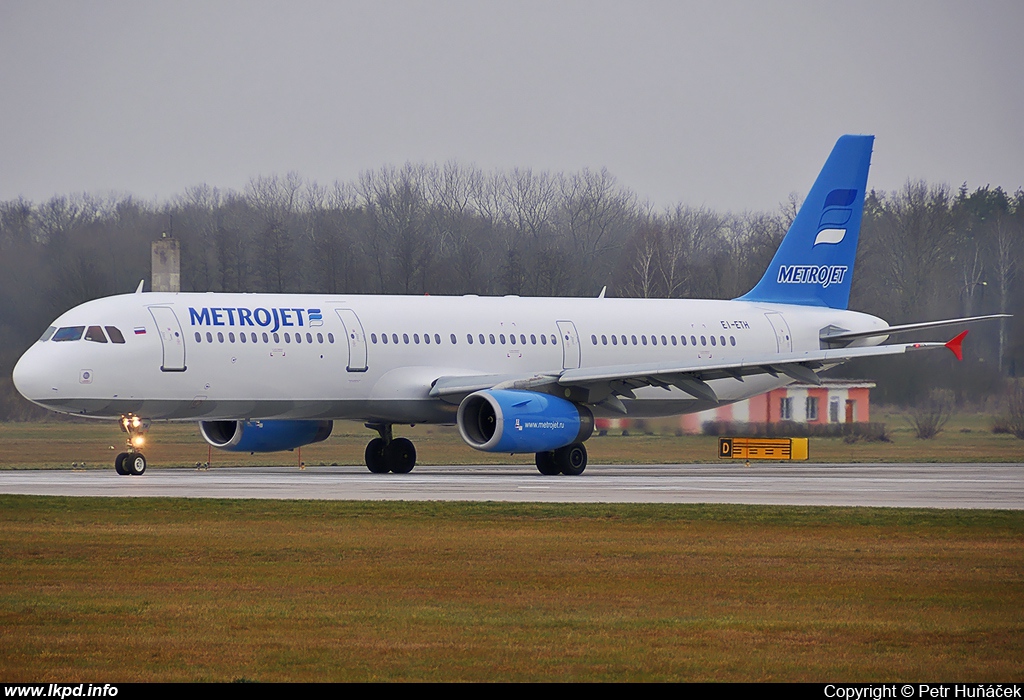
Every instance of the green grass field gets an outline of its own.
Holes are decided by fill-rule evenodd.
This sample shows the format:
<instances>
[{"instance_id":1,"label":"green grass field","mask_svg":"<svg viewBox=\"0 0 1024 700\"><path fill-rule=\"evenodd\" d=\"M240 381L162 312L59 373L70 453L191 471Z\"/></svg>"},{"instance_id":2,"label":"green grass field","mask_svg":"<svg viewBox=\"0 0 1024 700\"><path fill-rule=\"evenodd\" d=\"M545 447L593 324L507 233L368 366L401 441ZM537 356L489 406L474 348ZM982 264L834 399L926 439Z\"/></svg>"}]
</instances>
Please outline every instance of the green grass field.
<instances>
[{"instance_id":1,"label":"green grass field","mask_svg":"<svg viewBox=\"0 0 1024 700\"><path fill-rule=\"evenodd\" d=\"M1013 512L715 506L302 502L0 497L0 625L0 676L5 681L217 681L532 680L1017 681L1024 678L1024 513Z\"/></svg>"},{"instance_id":2,"label":"green grass field","mask_svg":"<svg viewBox=\"0 0 1024 700\"><path fill-rule=\"evenodd\" d=\"M303 502L0 497L0 677L5 681L191 681L536 680L1023 681L1024 674L1024 512L661 505L587 505ZM990 432L987 417L958 416L935 441L918 441L898 418L889 420L892 443L871 443L811 438L811 460L823 462L1024 461L1024 441ZM73 461L106 470L122 443L116 424L78 421L0 425L0 468L67 468ZM592 463L717 462L717 438L654 433L595 437L588 442ZM467 449L453 429L420 426L395 430L415 440L422 464L532 462L531 456L490 455ZM209 453L193 425L156 425L147 437L151 468L191 466ZM337 423L333 438L300 453L307 464L360 464L370 432L358 424ZM240 455L213 451L213 466L297 464L300 454Z\"/></svg>"},{"instance_id":3,"label":"green grass field","mask_svg":"<svg viewBox=\"0 0 1024 700\"><path fill-rule=\"evenodd\" d=\"M810 461L827 463L868 462L1024 462L1024 441L1009 435L991 433L991 417L971 414L957 416L934 440L919 440L898 414L875 411L888 425L892 442L845 442L840 438L810 438ZM68 468L73 462L97 468L111 468L115 454L123 449L123 436L116 423L96 421L53 422L0 424L0 468ZM627 438L619 434L592 437L587 443L591 464L718 462L716 437L676 436L669 420L651 427L651 435L634 430ZM199 434L197 426L190 424L155 424L147 436L145 452L152 468L191 466L211 459L213 466L298 465L298 452L251 455L210 450ZM396 426L394 434L414 439L420 464L483 464L532 463L533 455L488 454L467 448L454 428L434 426ZM362 465L365 445L376 434L357 423L336 421L333 436L324 442L302 448L301 459L309 465Z\"/></svg>"}]
</instances>

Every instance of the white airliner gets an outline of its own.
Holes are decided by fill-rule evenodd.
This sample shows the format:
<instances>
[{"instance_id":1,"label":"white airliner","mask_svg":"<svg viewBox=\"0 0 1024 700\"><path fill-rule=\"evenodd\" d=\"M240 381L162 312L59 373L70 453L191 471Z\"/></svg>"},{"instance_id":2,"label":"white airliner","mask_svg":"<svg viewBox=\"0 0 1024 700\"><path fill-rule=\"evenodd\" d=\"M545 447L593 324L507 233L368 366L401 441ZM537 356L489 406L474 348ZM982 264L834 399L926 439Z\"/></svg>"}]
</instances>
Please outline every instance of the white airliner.
<instances>
[{"instance_id":1,"label":"white airliner","mask_svg":"<svg viewBox=\"0 0 1024 700\"><path fill-rule=\"evenodd\" d=\"M963 333L947 343L879 344L891 334L976 320L959 319L890 327L879 318L847 310L873 137L845 136L838 141L763 278L749 293L732 301L644 299L150 293L139 292L87 302L60 315L18 362L13 376L16 387L27 399L57 412L119 420L128 446L115 460L118 474L141 475L147 468L140 441L151 421L197 421L206 441L221 449L250 452L287 450L326 439L336 419L359 419L380 433L366 447L366 465L374 473L407 473L415 466L415 448L408 439L392 437L392 425L426 423L457 424L462 438L473 448L491 452L534 453L541 474L582 474L595 415L659 416L686 413L748 398L794 381L819 383L818 371L857 358L947 346L959 356Z\"/></svg>"}]
</instances>

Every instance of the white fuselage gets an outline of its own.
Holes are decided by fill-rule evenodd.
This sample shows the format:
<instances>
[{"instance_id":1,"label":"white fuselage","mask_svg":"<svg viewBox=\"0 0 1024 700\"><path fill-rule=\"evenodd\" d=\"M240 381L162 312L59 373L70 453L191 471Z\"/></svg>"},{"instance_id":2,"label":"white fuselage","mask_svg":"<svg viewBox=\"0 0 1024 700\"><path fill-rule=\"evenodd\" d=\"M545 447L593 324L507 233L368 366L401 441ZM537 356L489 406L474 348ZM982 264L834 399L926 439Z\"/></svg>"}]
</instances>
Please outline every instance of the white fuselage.
<instances>
[{"instance_id":1,"label":"white fuselage","mask_svg":"<svg viewBox=\"0 0 1024 700\"><path fill-rule=\"evenodd\" d=\"M428 396L437 378L465 375L525 376L557 373L561 370L672 361L715 364L769 354L819 350L819 331L830 325L857 331L886 327L875 317L845 310L734 301L594 298L445 297L142 293L100 299L77 306L54 321L54 328L113 326L124 335L124 343L86 340L38 342L23 355L14 372L17 389L31 400L53 410L112 419L129 413L157 420L280 419L354 419L392 423L454 423L458 401ZM670 415L705 409L709 404L679 389L643 388L625 403L631 416ZM730 378L710 382L722 403L740 400L788 383L792 379L764 374L739 380Z\"/></svg>"}]
</instances>

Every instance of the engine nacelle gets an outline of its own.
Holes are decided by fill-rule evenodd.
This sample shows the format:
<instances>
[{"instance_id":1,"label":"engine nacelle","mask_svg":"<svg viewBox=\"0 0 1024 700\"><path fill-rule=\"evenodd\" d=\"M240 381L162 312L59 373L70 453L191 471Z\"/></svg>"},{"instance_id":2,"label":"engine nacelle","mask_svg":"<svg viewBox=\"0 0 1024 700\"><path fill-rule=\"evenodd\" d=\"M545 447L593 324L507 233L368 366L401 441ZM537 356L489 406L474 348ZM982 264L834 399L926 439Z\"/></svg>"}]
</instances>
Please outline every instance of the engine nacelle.
<instances>
[{"instance_id":1,"label":"engine nacelle","mask_svg":"<svg viewBox=\"0 0 1024 700\"><path fill-rule=\"evenodd\" d=\"M201 421L199 425L202 436L212 446L226 451L249 452L272 452L289 450L309 444L326 440L331 434L333 427L333 421L325 420L239 420L237 421Z\"/></svg>"},{"instance_id":2,"label":"engine nacelle","mask_svg":"<svg viewBox=\"0 0 1024 700\"><path fill-rule=\"evenodd\" d=\"M593 415L588 408L548 394L518 390L486 390L473 393L464 399L458 409L457 424L463 440L474 449L491 452L524 453L548 452L571 444L585 441L593 432Z\"/></svg>"}]
</instances>

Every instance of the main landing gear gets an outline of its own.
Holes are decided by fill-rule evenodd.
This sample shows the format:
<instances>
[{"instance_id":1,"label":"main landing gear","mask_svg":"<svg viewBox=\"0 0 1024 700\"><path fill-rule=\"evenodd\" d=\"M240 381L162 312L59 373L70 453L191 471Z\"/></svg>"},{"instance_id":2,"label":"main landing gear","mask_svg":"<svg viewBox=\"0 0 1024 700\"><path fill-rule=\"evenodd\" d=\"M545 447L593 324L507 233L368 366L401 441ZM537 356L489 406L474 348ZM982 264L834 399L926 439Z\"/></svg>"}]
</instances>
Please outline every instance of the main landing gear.
<instances>
[{"instance_id":1,"label":"main landing gear","mask_svg":"<svg viewBox=\"0 0 1024 700\"><path fill-rule=\"evenodd\" d=\"M139 451L145 440L144 435L150 426L150 421L146 420L132 414L123 415L120 422L122 431L126 433L126 451L118 454L115 460L115 469L118 475L126 475L141 476L145 472L147 464L145 456Z\"/></svg>"},{"instance_id":2,"label":"main landing gear","mask_svg":"<svg viewBox=\"0 0 1024 700\"><path fill-rule=\"evenodd\" d=\"M583 473L587 464L587 452L583 443L575 443L553 451L536 453L536 465L539 472L544 475L552 475L563 474L569 476L577 476Z\"/></svg>"},{"instance_id":3,"label":"main landing gear","mask_svg":"<svg viewBox=\"0 0 1024 700\"><path fill-rule=\"evenodd\" d=\"M375 424L367 423L366 427L377 430L380 435L369 442L365 451L365 464L372 473L381 474L391 472L397 474L403 474L411 472L415 465L416 459L416 452L413 443L405 438L393 438L392 428L391 424Z\"/></svg>"}]
</instances>

